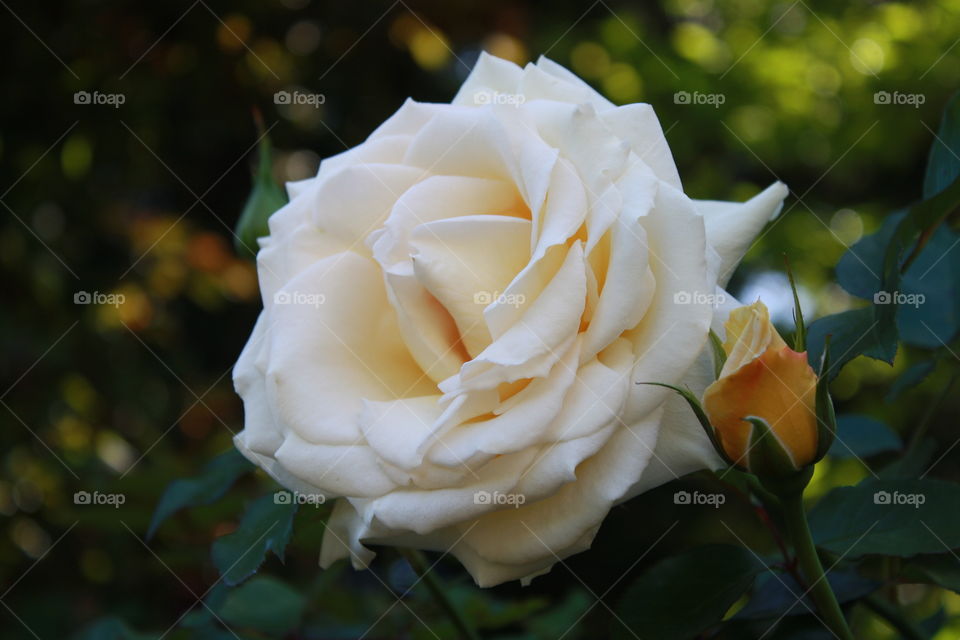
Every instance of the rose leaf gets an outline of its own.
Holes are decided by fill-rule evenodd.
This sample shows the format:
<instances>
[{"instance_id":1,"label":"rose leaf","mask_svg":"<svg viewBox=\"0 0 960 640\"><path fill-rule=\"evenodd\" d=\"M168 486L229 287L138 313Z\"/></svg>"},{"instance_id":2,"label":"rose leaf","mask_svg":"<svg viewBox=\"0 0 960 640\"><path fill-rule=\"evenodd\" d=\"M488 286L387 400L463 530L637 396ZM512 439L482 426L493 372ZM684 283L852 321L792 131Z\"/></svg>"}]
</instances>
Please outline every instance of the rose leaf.
<instances>
[{"instance_id":1,"label":"rose leaf","mask_svg":"<svg viewBox=\"0 0 960 640\"><path fill-rule=\"evenodd\" d=\"M306 604L305 597L288 585L270 576L257 576L229 593L219 612L224 621L233 626L260 631L272 637L283 637L298 627Z\"/></svg>"},{"instance_id":2,"label":"rose leaf","mask_svg":"<svg viewBox=\"0 0 960 640\"><path fill-rule=\"evenodd\" d=\"M826 495L810 512L809 520L814 539L819 547L849 559L870 555L909 557L920 554L937 553L960 547L960 511L955 506L960 503L960 484L930 479L869 479L855 486L836 488Z\"/></svg>"},{"instance_id":3,"label":"rose leaf","mask_svg":"<svg viewBox=\"0 0 960 640\"><path fill-rule=\"evenodd\" d=\"M621 621L614 621L615 637L630 638L638 636L647 640L669 639L693 637L717 624L734 603L749 589L756 576L767 569L752 551L743 547L730 545L705 545L661 560L642 575L628 588L621 600L617 613Z\"/></svg>"},{"instance_id":4,"label":"rose leaf","mask_svg":"<svg viewBox=\"0 0 960 640\"><path fill-rule=\"evenodd\" d=\"M171 483L164 492L157 506L148 529L147 538L152 537L156 530L166 519L183 508L209 504L221 497L240 476L252 470L253 466L236 449L232 448L208 462L198 477L177 480Z\"/></svg>"},{"instance_id":5,"label":"rose leaf","mask_svg":"<svg viewBox=\"0 0 960 640\"><path fill-rule=\"evenodd\" d=\"M297 508L297 503L289 501L277 501L275 492L258 499L252 503L242 518L236 530L214 541L212 548L212 556L215 565L224 577L224 582L229 585L239 584L256 572L265 559L267 551L272 551L282 562L284 550L291 536L293 517Z\"/></svg>"}]
</instances>

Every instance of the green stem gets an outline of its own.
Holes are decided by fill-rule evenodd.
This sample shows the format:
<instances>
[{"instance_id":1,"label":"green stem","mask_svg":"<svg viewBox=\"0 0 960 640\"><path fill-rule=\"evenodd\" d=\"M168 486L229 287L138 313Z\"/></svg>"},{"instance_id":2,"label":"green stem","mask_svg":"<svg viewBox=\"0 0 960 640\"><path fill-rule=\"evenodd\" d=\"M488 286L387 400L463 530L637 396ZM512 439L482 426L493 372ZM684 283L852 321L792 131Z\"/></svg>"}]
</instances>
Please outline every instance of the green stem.
<instances>
[{"instance_id":1,"label":"green stem","mask_svg":"<svg viewBox=\"0 0 960 640\"><path fill-rule=\"evenodd\" d=\"M880 617L886 621L905 638L909 640L927 640L927 636L908 619L903 614L899 609L887 601L875 595L869 595L859 601Z\"/></svg>"},{"instance_id":2,"label":"green stem","mask_svg":"<svg viewBox=\"0 0 960 640\"><path fill-rule=\"evenodd\" d=\"M833 591L826 577L810 532L802 500L802 490L779 496L786 527L793 541L799 565L812 598L823 617L824 623L842 640L853 640L853 636Z\"/></svg>"},{"instance_id":3,"label":"green stem","mask_svg":"<svg viewBox=\"0 0 960 640\"><path fill-rule=\"evenodd\" d=\"M761 501L766 506L768 510L773 511L778 514L780 513L780 500L775 494L767 490L756 476L749 474L743 474L750 488Z\"/></svg>"},{"instance_id":4,"label":"green stem","mask_svg":"<svg viewBox=\"0 0 960 640\"><path fill-rule=\"evenodd\" d=\"M456 607L450 598L448 592L436 574L432 570L426 558L419 550L406 548L398 548L399 552L409 563L430 592L436 602L445 612L456 629L462 640L479 640L479 636L468 623L466 619Z\"/></svg>"}]
</instances>

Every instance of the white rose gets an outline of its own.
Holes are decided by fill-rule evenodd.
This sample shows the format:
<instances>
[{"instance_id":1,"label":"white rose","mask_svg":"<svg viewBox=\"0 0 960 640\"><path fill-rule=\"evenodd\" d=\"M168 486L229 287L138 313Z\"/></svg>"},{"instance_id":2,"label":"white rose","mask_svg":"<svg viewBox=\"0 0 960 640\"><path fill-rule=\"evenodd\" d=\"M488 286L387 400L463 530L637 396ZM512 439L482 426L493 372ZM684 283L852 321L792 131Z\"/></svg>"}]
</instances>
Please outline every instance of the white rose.
<instances>
[{"instance_id":1,"label":"white rose","mask_svg":"<svg viewBox=\"0 0 960 640\"><path fill-rule=\"evenodd\" d=\"M257 259L264 309L234 371L235 386L245 402L245 428L234 440L241 451L288 489L337 498L320 553L323 567L347 556L360 569L374 556L364 542L451 551L482 586L544 574L557 560L587 549L611 506L680 475L718 463L694 416L665 389L637 382L688 384L698 395L711 380L705 341L721 286L764 224L777 213L788 190L778 182L744 204L694 201L684 195L672 155L650 105L614 106L565 69L545 58L524 68L484 54L451 105L407 102L360 146L324 161L317 177L288 185L292 201L273 216Z\"/></svg>"}]
</instances>

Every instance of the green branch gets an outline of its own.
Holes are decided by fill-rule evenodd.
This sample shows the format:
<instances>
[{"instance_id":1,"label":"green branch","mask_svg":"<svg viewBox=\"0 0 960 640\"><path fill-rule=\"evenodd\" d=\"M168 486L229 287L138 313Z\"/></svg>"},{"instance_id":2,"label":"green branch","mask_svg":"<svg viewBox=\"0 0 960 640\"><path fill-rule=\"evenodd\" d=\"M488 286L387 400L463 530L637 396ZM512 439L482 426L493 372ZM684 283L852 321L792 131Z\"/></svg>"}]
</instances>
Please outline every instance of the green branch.
<instances>
[{"instance_id":1,"label":"green branch","mask_svg":"<svg viewBox=\"0 0 960 640\"><path fill-rule=\"evenodd\" d=\"M438 576L434 573L425 556L419 550L406 548L398 548L399 552L409 563L415 572L431 593L435 601L445 612L456 629L462 640L479 640L479 637L469 624L464 616L456 607L450 598L447 590L441 582Z\"/></svg>"}]
</instances>

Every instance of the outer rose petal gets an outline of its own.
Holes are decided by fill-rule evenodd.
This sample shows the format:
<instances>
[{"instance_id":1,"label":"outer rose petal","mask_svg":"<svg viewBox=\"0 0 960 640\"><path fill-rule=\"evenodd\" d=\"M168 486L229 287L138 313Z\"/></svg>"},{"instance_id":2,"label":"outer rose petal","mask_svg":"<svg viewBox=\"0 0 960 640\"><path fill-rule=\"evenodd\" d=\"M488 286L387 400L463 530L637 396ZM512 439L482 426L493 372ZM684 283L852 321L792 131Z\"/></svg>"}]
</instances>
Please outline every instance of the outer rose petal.
<instances>
[{"instance_id":1,"label":"outer rose petal","mask_svg":"<svg viewBox=\"0 0 960 640\"><path fill-rule=\"evenodd\" d=\"M780 212L784 199L789 191L783 183L777 182L745 203L714 201L695 201L697 210L703 215L707 231L708 240L720 256L722 261L718 281L719 286L725 286L742 258L765 225Z\"/></svg>"},{"instance_id":2,"label":"outer rose petal","mask_svg":"<svg viewBox=\"0 0 960 640\"><path fill-rule=\"evenodd\" d=\"M704 395L704 406L711 423L715 427L725 451L733 460L741 460L747 454L752 426L743 420L746 416L756 416L766 420L798 468L807 464L815 457L817 442L817 429L815 406L816 375L807 362L806 353L798 353L785 346L779 348L773 347L728 376L722 377L708 387Z\"/></svg>"}]
</instances>

